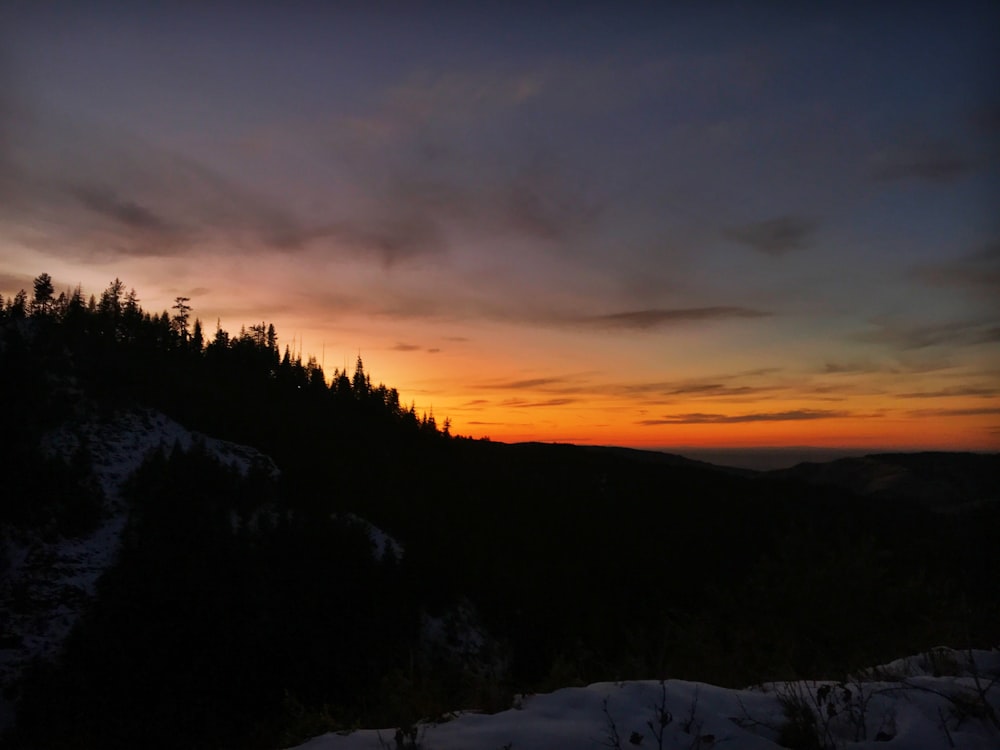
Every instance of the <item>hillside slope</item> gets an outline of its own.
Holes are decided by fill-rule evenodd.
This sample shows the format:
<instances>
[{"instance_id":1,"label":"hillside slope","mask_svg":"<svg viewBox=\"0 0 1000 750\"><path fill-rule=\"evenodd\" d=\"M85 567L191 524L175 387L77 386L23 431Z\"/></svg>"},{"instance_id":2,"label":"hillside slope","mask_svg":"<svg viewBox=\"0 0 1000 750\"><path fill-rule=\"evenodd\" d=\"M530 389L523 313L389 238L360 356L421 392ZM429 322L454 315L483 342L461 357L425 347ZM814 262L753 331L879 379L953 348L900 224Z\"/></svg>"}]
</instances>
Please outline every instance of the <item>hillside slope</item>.
<instances>
[{"instance_id":1,"label":"hillside slope","mask_svg":"<svg viewBox=\"0 0 1000 750\"><path fill-rule=\"evenodd\" d=\"M246 476L252 467L262 467L265 472L276 477L278 472L271 459L249 447L210 438L188 430L157 411L134 408L100 416L93 408L89 416L66 422L42 436L42 450L50 457L68 464L83 449L88 459L88 481L93 483L100 499L91 528L78 535L62 535L49 526L4 528L0 534L0 634L0 689L6 699L17 694L15 687L26 666L39 659L48 661L58 654L70 632L96 597L98 579L117 562L128 517L128 507L123 495L124 486L153 451L167 452L177 446L186 451L197 441L223 465L232 466ZM2 713L8 723L14 716L9 702Z\"/></svg>"}]
</instances>

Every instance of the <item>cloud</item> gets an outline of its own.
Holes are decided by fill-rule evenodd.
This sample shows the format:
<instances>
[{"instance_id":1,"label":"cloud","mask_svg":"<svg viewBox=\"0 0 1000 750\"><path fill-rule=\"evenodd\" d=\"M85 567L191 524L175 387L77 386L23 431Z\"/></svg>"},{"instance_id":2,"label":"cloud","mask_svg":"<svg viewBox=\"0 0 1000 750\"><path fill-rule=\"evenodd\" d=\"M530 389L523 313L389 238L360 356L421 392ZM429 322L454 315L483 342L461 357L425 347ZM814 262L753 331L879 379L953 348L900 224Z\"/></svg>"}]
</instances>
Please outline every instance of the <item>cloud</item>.
<instances>
[{"instance_id":1,"label":"cloud","mask_svg":"<svg viewBox=\"0 0 1000 750\"><path fill-rule=\"evenodd\" d=\"M498 381L484 384L479 387L483 390L519 390L536 389L546 386L564 384L574 382L571 378L564 376L551 377L506 381Z\"/></svg>"},{"instance_id":2,"label":"cloud","mask_svg":"<svg viewBox=\"0 0 1000 750\"><path fill-rule=\"evenodd\" d=\"M409 352L422 351L429 354L433 354L440 353L441 349L439 348L426 348L419 345L411 344L402 342L398 342L393 346L389 348L390 351L403 352Z\"/></svg>"},{"instance_id":3,"label":"cloud","mask_svg":"<svg viewBox=\"0 0 1000 750\"><path fill-rule=\"evenodd\" d=\"M741 396L755 394L776 389L776 387L732 386L716 383L706 383L681 386L665 392L665 395L696 396L695 397Z\"/></svg>"},{"instance_id":4,"label":"cloud","mask_svg":"<svg viewBox=\"0 0 1000 750\"><path fill-rule=\"evenodd\" d=\"M785 382L757 384L749 380L780 372L779 368L764 368L755 370L710 376L704 378L672 381L622 382L596 380L593 373L582 373L517 380L489 382L476 386L479 390L531 390L544 392L559 397L621 397L630 400L641 398L646 400L676 397L741 401L761 397L794 387Z\"/></svg>"},{"instance_id":5,"label":"cloud","mask_svg":"<svg viewBox=\"0 0 1000 750\"><path fill-rule=\"evenodd\" d=\"M720 398L726 399L745 398L783 390L785 386L777 385L731 385L714 382L682 382L664 381L629 384L611 384L600 388L604 392L627 396L649 396L697 398L715 399Z\"/></svg>"},{"instance_id":6,"label":"cloud","mask_svg":"<svg viewBox=\"0 0 1000 750\"><path fill-rule=\"evenodd\" d=\"M900 181L911 180L943 184L953 182L972 172L977 166L975 161L966 155L951 142L943 140L928 140L900 146L878 153L872 160L871 171L873 178L878 181Z\"/></svg>"},{"instance_id":7,"label":"cloud","mask_svg":"<svg viewBox=\"0 0 1000 750\"><path fill-rule=\"evenodd\" d=\"M663 326L693 321L767 317L770 313L748 308L732 306L714 306L708 307L665 309L647 309L580 318L579 322L596 327L619 329L645 330Z\"/></svg>"},{"instance_id":8,"label":"cloud","mask_svg":"<svg viewBox=\"0 0 1000 750\"><path fill-rule=\"evenodd\" d=\"M832 362L827 362L821 371L825 374L866 374L884 371L884 366L872 363L858 362L840 363Z\"/></svg>"},{"instance_id":9,"label":"cloud","mask_svg":"<svg viewBox=\"0 0 1000 750\"><path fill-rule=\"evenodd\" d=\"M904 358L891 363L876 363L865 361L837 362L827 362L823 368L818 371L824 374L864 374L885 373L889 374L912 373L924 373L950 369L955 366L950 360L941 358L928 359L924 358L908 361Z\"/></svg>"},{"instance_id":10,"label":"cloud","mask_svg":"<svg viewBox=\"0 0 1000 750\"><path fill-rule=\"evenodd\" d=\"M978 397L991 398L1000 395L1000 391L996 388L989 388L974 386L957 386L933 391L912 392L896 394L896 397L912 399L933 398L966 397L971 396Z\"/></svg>"},{"instance_id":11,"label":"cloud","mask_svg":"<svg viewBox=\"0 0 1000 750\"><path fill-rule=\"evenodd\" d=\"M922 265L914 269L910 275L931 287L953 287L964 290L986 293L994 300L1000 293L1000 240L995 240L976 251L960 258L939 263Z\"/></svg>"},{"instance_id":12,"label":"cloud","mask_svg":"<svg viewBox=\"0 0 1000 750\"><path fill-rule=\"evenodd\" d=\"M93 186L70 187L69 192L86 208L96 213L109 218L129 228L161 233L171 232L170 224L147 208L133 201L122 198L109 188Z\"/></svg>"},{"instance_id":13,"label":"cloud","mask_svg":"<svg viewBox=\"0 0 1000 750\"><path fill-rule=\"evenodd\" d=\"M301 249L319 237L328 236L330 229L302 221L280 201L268 198L193 159L140 138L83 121L61 118L40 108L19 107L11 112L0 148L0 221L12 216L5 235L54 255L92 258L193 253L210 244L212 251L268 248L284 250Z\"/></svg>"},{"instance_id":14,"label":"cloud","mask_svg":"<svg viewBox=\"0 0 1000 750\"><path fill-rule=\"evenodd\" d=\"M541 401L529 401L521 399L508 399L501 402L501 406L512 408L525 408L556 407L576 403L579 399L569 398L554 398Z\"/></svg>"},{"instance_id":15,"label":"cloud","mask_svg":"<svg viewBox=\"0 0 1000 750\"><path fill-rule=\"evenodd\" d=\"M759 422L803 421L846 417L851 416L850 412L844 411L822 410L792 410L792 411L768 413L756 413L740 415L733 415L694 413L670 415L657 419L642 420L636 424L647 426L691 424L729 424Z\"/></svg>"},{"instance_id":16,"label":"cloud","mask_svg":"<svg viewBox=\"0 0 1000 750\"><path fill-rule=\"evenodd\" d=\"M553 158L542 159L535 157L522 167L508 183L500 186L502 212L497 218L498 222L512 232L537 239L554 242L565 242L578 236L599 219L604 205L597 198L588 196L581 187L572 184Z\"/></svg>"},{"instance_id":17,"label":"cloud","mask_svg":"<svg viewBox=\"0 0 1000 750\"><path fill-rule=\"evenodd\" d=\"M22 289L30 292L33 288L33 277L23 274L13 274L0 271L0 289L11 290L15 293Z\"/></svg>"},{"instance_id":18,"label":"cloud","mask_svg":"<svg viewBox=\"0 0 1000 750\"><path fill-rule=\"evenodd\" d=\"M875 323L876 329L855 334L853 338L860 342L886 345L903 350L921 349L940 346L967 346L1000 341L1000 327L997 320L990 318L981 320L954 321L934 324L914 324L880 321Z\"/></svg>"},{"instance_id":19,"label":"cloud","mask_svg":"<svg viewBox=\"0 0 1000 750\"><path fill-rule=\"evenodd\" d=\"M513 237L560 246L579 239L600 220L603 204L596 186L571 175L567 166L554 154L528 147L524 153L478 140L439 148L435 142L453 140L450 135L418 131L407 135L389 154L363 147L343 157L339 167L351 174L351 188L360 204L352 217L332 224L332 232L340 239L374 251L390 261L448 250L451 233L480 238Z\"/></svg>"},{"instance_id":20,"label":"cloud","mask_svg":"<svg viewBox=\"0 0 1000 750\"><path fill-rule=\"evenodd\" d=\"M793 251L805 248L810 242L819 225L815 220L804 217L787 215L768 220L732 227L726 230L725 234L731 240L747 246L756 251L770 256L781 256Z\"/></svg>"},{"instance_id":21,"label":"cloud","mask_svg":"<svg viewBox=\"0 0 1000 750\"><path fill-rule=\"evenodd\" d=\"M908 412L908 416L921 418L928 417L956 417L969 416L1000 415L1000 407L982 407L978 408L944 409L929 409L915 410Z\"/></svg>"},{"instance_id":22,"label":"cloud","mask_svg":"<svg viewBox=\"0 0 1000 750\"><path fill-rule=\"evenodd\" d=\"M383 219L363 220L354 219L336 222L316 234L330 236L359 254L376 256L387 267L422 256L442 253L447 247L445 236L439 224L434 219L414 213L406 215L398 215Z\"/></svg>"}]
</instances>

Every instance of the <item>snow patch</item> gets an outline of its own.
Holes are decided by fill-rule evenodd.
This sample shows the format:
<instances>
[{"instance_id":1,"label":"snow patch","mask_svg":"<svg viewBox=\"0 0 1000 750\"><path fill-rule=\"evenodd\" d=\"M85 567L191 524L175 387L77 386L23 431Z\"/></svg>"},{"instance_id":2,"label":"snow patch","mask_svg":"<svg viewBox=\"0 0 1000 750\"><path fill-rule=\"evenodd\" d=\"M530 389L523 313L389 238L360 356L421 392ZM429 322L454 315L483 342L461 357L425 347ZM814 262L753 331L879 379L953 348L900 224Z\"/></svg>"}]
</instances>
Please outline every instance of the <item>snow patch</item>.
<instances>
[{"instance_id":1,"label":"snow patch","mask_svg":"<svg viewBox=\"0 0 1000 750\"><path fill-rule=\"evenodd\" d=\"M419 747L431 750L578 750L582 748L700 748L729 747L744 750L776 750L789 724L789 707L797 701L813 710L816 747L873 750L881 748L994 750L1000 746L1000 650L962 652L935 648L928 653L902 659L872 669L843 682L777 682L741 690L679 680L602 683L519 698L515 708L496 714L461 713L446 723L426 723L404 730L402 747ZM296 750L374 750L396 746L397 728L325 734L298 746ZM954 665L953 674L942 674L941 665Z\"/></svg>"},{"instance_id":2,"label":"snow patch","mask_svg":"<svg viewBox=\"0 0 1000 750\"><path fill-rule=\"evenodd\" d=\"M398 560L402 559L404 552L403 546L389 534L369 521L352 513L335 514L335 517L342 517L359 526L365 531L372 544L374 558L380 561L384 560L390 552L394 558Z\"/></svg>"}]
</instances>

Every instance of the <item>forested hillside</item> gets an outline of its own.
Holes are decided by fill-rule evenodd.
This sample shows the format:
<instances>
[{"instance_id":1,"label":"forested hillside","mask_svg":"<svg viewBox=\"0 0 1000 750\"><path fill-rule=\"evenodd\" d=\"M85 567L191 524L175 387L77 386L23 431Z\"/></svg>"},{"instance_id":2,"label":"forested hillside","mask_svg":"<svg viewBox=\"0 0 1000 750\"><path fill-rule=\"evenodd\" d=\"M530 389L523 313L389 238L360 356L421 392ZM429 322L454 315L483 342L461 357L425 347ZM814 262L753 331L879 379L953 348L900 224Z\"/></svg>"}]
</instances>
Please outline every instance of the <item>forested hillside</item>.
<instances>
[{"instance_id":1,"label":"forested hillside","mask_svg":"<svg viewBox=\"0 0 1000 750\"><path fill-rule=\"evenodd\" d=\"M202 434L252 447L272 458L281 473L224 467L203 445L161 447L133 474L124 491L127 516L117 562L101 581L97 597L56 661L37 664L18 689L19 723L6 739L12 747L279 747L329 729L367 724L397 725L460 707L507 708L514 693L626 678L684 677L737 687L768 679L832 676L939 645L989 647L1000 643L1000 557L995 552L1000 506L987 496L952 510L900 491L890 502L810 475L752 475L639 452L535 444L507 445L456 437L401 402L394 388L374 384L359 359L354 372L325 375L314 359L295 358L265 321L235 333L206 333L183 297L170 312L149 313L118 279L95 298L78 289L57 295L43 273L28 292L0 302L0 393L4 393L4 544L33 533L68 539L88 533L108 511L94 476L95 457L84 442L68 461L46 452L46 435L141 408L155 410ZM399 540L399 552L379 554L363 517ZM981 469L997 472L995 455Z\"/></svg>"}]
</instances>

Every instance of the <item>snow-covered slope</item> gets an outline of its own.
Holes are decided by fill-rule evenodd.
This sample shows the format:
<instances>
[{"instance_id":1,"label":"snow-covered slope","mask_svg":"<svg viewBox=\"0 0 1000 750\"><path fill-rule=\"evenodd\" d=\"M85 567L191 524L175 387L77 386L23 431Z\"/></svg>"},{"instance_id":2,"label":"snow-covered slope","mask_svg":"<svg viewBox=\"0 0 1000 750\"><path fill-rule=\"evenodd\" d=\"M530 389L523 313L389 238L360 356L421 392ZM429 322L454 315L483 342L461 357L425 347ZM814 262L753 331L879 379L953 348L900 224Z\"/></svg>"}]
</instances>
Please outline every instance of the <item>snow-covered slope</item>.
<instances>
[{"instance_id":1,"label":"snow-covered slope","mask_svg":"<svg viewBox=\"0 0 1000 750\"><path fill-rule=\"evenodd\" d=\"M47 659L55 655L95 593L97 580L115 561L128 514L121 494L125 483L152 450L171 450L175 444L187 450L197 439L224 464L228 464L245 474L256 465L275 475L278 471L271 459L252 448L198 435L158 412L144 409L131 409L106 418L94 417L63 425L44 437L43 448L53 455L68 460L84 442L92 458L92 472L104 495L104 514L93 532L74 539L47 539L38 534L4 532L2 548L7 557L0 566L4 576L0 580L0 687L4 691L18 679L25 665L37 658ZM0 704L0 728L10 720L9 709Z\"/></svg>"},{"instance_id":2,"label":"snow-covered slope","mask_svg":"<svg viewBox=\"0 0 1000 750\"><path fill-rule=\"evenodd\" d=\"M358 525L368 537L372 546L372 553L376 560L384 560L389 556L397 560L402 559L404 552L404 548L396 539L380 528L363 518L352 513L334 514L335 518L340 517L349 522Z\"/></svg>"},{"instance_id":3,"label":"snow-covered slope","mask_svg":"<svg viewBox=\"0 0 1000 750\"><path fill-rule=\"evenodd\" d=\"M460 713L444 723L429 723L403 729L366 730L322 735L299 746L298 750L377 750L381 748L422 748L428 750L583 750L587 748L770 749L784 747L845 748L875 750L879 748L997 750L1000 739L1000 651L959 652L937 648L928 653L896 661L841 682L772 683L739 691L679 680L605 683L518 698L513 709L497 714Z\"/></svg>"}]
</instances>

